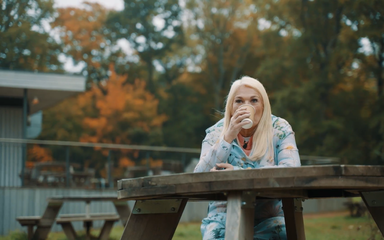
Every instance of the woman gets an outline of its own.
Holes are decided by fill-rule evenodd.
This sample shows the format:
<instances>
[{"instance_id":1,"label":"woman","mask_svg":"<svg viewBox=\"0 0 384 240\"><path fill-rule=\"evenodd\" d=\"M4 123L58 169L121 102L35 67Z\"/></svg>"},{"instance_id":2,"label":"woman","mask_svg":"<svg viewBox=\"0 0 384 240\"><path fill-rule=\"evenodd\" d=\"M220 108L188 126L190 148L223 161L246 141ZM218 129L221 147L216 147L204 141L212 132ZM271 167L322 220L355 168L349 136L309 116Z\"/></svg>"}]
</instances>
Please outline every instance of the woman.
<instances>
[{"instance_id":1,"label":"woman","mask_svg":"<svg viewBox=\"0 0 384 240\"><path fill-rule=\"evenodd\" d=\"M243 77L233 83L229 92L226 103L224 118L206 130L207 135L203 141L200 159L194 171L198 172L238 170L242 169L276 167L297 167L301 165L293 130L287 121L272 115L268 96L262 84L257 80L250 77ZM254 231L254 239L286 239L285 225L281 199L272 200L257 200L255 208ZM209 203L208 216L202 220L201 230L204 240L213 239L224 239L226 219L226 202L215 201ZM242 128L249 123L242 120L252 117L244 104L250 104L255 108L253 125L249 129Z\"/></svg>"}]
</instances>

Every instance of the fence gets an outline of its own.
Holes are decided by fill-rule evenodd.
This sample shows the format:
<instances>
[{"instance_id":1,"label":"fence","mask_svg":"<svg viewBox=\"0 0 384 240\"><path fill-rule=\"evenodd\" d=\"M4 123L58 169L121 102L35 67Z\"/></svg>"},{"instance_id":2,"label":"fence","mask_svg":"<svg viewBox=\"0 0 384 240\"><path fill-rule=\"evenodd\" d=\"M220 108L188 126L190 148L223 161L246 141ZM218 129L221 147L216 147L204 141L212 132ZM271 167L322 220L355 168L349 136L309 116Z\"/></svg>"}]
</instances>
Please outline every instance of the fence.
<instances>
[{"instance_id":1,"label":"fence","mask_svg":"<svg viewBox=\"0 0 384 240\"><path fill-rule=\"evenodd\" d=\"M29 140L5 138L0 138L0 163L2 167L0 181L0 186L51 187L74 187L98 189L113 188L118 179L142 176L185 172L193 170L201 150L197 148L184 148L117 144L73 142L63 141ZM338 163L338 158L301 155L302 165ZM11 178L13 182L19 180L22 184L9 184Z\"/></svg>"},{"instance_id":2,"label":"fence","mask_svg":"<svg viewBox=\"0 0 384 240\"><path fill-rule=\"evenodd\" d=\"M200 150L192 148L179 148L155 146L126 145L120 144L92 143L36 140L28 140L4 138L0 138L0 148L3 154L0 154L0 162L3 166L0 181L0 186L5 186L12 187L16 186L37 187L47 187L51 186L60 187L109 188L114 188L116 180L123 178L143 176L157 174L179 173L184 171L192 159L198 158ZM14 179L13 182L20 177L21 184L8 184L8 179ZM23 157L23 152L28 153Z\"/></svg>"}]
</instances>

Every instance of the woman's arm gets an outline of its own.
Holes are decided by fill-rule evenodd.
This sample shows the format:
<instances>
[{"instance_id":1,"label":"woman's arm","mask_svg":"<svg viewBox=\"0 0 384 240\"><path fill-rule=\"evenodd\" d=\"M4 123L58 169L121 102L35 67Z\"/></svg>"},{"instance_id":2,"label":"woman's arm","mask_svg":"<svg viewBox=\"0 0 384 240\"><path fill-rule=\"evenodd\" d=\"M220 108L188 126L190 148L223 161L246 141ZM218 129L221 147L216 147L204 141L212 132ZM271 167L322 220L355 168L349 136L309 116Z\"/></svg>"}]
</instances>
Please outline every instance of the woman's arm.
<instances>
[{"instance_id":1,"label":"woman's arm","mask_svg":"<svg viewBox=\"0 0 384 240\"><path fill-rule=\"evenodd\" d=\"M265 166L268 167L297 167L301 166L299 154L295 139L295 134L291 126L285 119L279 118L278 122L274 126L276 132L274 137L279 137L274 147L276 149L275 154L276 154L275 159L275 166Z\"/></svg>"},{"instance_id":2,"label":"woman's arm","mask_svg":"<svg viewBox=\"0 0 384 240\"><path fill-rule=\"evenodd\" d=\"M194 172L208 172L218 163L226 163L230 153L232 145L224 140L223 137L218 137L220 138L215 137L213 133L208 133L202 143L202 148L199 162L196 166Z\"/></svg>"},{"instance_id":3,"label":"woman's arm","mask_svg":"<svg viewBox=\"0 0 384 240\"><path fill-rule=\"evenodd\" d=\"M301 166L301 164L298 149L296 145L295 137L294 132L293 132L291 127L289 126L290 130L289 134L283 139L279 140L279 145L275 147L277 147L277 164L278 166L289 167L296 167Z\"/></svg>"}]
</instances>

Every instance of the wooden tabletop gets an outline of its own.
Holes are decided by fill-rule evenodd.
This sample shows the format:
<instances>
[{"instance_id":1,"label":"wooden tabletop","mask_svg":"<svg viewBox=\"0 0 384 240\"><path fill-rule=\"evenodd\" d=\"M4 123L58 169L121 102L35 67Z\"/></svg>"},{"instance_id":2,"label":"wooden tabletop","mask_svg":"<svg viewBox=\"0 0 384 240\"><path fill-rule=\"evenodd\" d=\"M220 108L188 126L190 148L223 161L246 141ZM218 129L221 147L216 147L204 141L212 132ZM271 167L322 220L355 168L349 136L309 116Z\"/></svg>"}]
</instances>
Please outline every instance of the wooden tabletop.
<instances>
[{"instance_id":1,"label":"wooden tabletop","mask_svg":"<svg viewBox=\"0 0 384 240\"><path fill-rule=\"evenodd\" d=\"M222 200L226 199L226 192L231 191L242 191L247 190L255 192L257 197L262 197L272 198L277 197L298 198L345 197L358 195L358 191L367 191L380 190L384 189L384 166L350 165L319 165L315 166L307 166L287 168L283 168L277 167L273 168L251 169L236 171L229 171L198 173L189 173L160 176L152 176L130 179L118 180L118 198L126 200L148 199L161 198L177 198L184 197L193 200Z\"/></svg>"},{"instance_id":2,"label":"wooden tabletop","mask_svg":"<svg viewBox=\"0 0 384 240\"><path fill-rule=\"evenodd\" d=\"M50 201L63 201L61 202L70 201L111 201L118 201L117 196L115 195L96 195L78 196L61 196L57 195L59 196L53 196L48 198L47 200Z\"/></svg>"}]
</instances>

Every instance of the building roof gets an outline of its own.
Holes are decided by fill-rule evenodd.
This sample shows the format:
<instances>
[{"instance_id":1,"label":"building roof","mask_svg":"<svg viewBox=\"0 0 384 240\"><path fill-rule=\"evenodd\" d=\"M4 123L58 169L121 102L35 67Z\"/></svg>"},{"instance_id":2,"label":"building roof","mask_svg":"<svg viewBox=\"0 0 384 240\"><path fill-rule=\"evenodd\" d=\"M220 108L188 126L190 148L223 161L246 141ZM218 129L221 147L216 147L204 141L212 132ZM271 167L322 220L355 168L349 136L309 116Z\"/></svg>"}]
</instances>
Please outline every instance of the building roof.
<instances>
[{"instance_id":1,"label":"building roof","mask_svg":"<svg viewBox=\"0 0 384 240\"><path fill-rule=\"evenodd\" d=\"M27 88L27 93L30 109L30 113L34 113L52 106L63 100L76 94L85 91L85 85L86 79L82 76L77 76L62 74L40 73L4 70L0 70L0 97L11 98L23 98L23 90ZM38 103L31 104L34 99L38 99Z\"/></svg>"}]
</instances>

